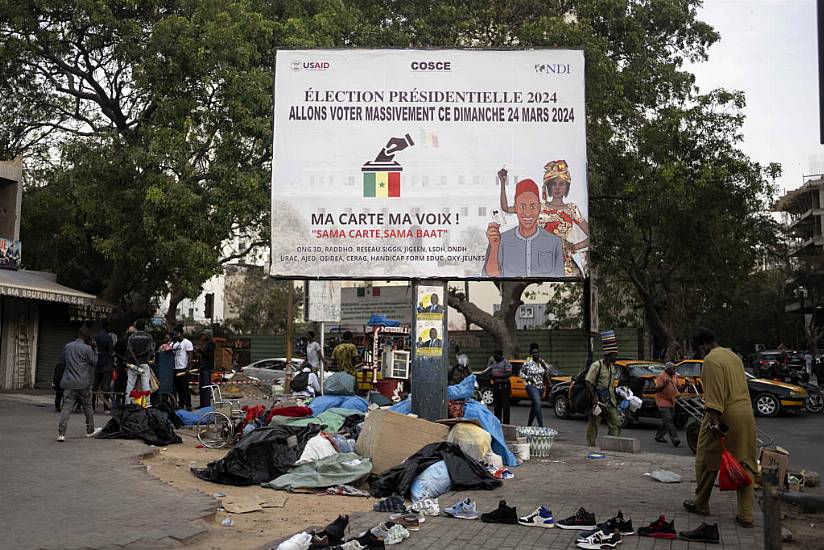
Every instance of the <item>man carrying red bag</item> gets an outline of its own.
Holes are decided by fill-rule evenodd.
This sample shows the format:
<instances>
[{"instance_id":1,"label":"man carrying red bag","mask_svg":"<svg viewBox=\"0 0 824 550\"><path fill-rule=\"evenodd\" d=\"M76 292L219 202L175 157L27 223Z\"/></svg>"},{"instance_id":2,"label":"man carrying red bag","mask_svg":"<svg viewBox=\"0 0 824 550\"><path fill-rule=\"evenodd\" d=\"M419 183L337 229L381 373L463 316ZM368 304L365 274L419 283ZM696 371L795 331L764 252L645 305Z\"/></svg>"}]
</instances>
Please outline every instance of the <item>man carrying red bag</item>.
<instances>
[{"instance_id":1,"label":"man carrying red bag","mask_svg":"<svg viewBox=\"0 0 824 550\"><path fill-rule=\"evenodd\" d=\"M714 334L706 328L697 328L692 343L697 358L704 358L702 380L704 388L705 414L699 432L695 466L697 486L694 500L684 501L686 511L702 515L709 515L709 500L720 467L724 447L741 464L752 480L757 472L755 421L742 361L735 353L718 345ZM737 488L737 510L736 523L743 527L752 527L754 500L754 491L751 483ZM680 538L691 541L718 542L717 526L703 524L696 530L679 533Z\"/></svg>"}]
</instances>

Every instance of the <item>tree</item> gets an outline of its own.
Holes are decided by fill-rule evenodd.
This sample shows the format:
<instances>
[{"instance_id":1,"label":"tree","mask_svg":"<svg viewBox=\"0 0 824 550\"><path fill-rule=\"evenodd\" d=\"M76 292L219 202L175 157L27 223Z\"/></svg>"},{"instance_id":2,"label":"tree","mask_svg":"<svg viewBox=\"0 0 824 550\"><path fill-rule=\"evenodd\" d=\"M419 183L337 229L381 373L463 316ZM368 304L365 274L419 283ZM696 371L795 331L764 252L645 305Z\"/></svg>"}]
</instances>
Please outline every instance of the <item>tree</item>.
<instances>
[{"instance_id":1,"label":"tree","mask_svg":"<svg viewBox=\"0 0 824 550\"><path fill-rule=\"evenodd\" d=\"M224 312L225 322L236 334L285 333L289 313L286 306L290 282L270 279L260 266L232 265L226 271L226 284L224 294ZM301 290L294 299L296 304L302 303Z\"/></svg>"},{"instance_id":2,"label":"tree","mask_svg":"<svg viewBox=\"0 0 824 550\"><path fill-rule=\"evenodd\" d=\"M0 1L0 104L21 106L14 125L0 128L0 153L22 153L51 136L58 145L49 164L28 164L22 235L26 242L28 267L57 271L60 280L97 294L117 306L126 320L152 313L158 296L171 292L169 323L173 323L176 306L184 297L197 295L204 280L219 272L222 265L266 242L271 151L271 80L273 23L249 2L183 0L172 2L123 3L95 0L73 3L46 0L34 3ZM241 237L249 242L245 250L224 254L224 244Z\"/></svg>"}]
</instances>

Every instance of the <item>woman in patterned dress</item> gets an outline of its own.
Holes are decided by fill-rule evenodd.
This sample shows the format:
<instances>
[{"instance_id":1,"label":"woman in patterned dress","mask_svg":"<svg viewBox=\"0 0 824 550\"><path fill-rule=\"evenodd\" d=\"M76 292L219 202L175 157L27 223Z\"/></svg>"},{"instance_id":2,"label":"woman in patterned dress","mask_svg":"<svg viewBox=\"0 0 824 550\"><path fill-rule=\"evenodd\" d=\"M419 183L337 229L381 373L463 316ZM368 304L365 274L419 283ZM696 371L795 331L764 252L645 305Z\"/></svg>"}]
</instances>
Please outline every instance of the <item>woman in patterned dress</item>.
<instances>
[{"instance_id":1,"label":"woman in patterned dress","mask_svg":"<svg viewBox=\"0 0 824 550\"><path fill-rule=\"evenodd\" d=\"M545 171L543 178L543 197L544 201L538 223L547 231L559 237L562 241L564 256L565 277L580 277L582 273L574 258L575 253L589 246L589 230L588 223L574 203L563 202L570 192L571 177L568 166L565 160L549 161L544 167ZM506 185L507 173L506 169L501 169L498 173L501 188L500 199L500 205L502 210L507 213L515 213L514 206L509 206L506 194Z\"/></svg>"}]
</instances>

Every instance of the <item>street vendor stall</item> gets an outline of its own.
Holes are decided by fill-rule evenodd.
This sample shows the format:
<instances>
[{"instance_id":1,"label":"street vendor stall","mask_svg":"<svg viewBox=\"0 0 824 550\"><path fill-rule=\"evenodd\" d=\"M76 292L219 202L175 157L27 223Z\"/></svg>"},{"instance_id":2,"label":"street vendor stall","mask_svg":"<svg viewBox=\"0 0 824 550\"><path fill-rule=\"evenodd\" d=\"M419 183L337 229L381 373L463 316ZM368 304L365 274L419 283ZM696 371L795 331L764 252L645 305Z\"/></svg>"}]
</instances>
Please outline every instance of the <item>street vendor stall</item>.
<instances>
[{"instance_id":1,"label":"street vendor stall","mask_svg":"<svg viewBox=\"0 0 824 550\"><path fill-rule=\"evenodd\" d=\"M410 361L409 340L410 330L409 326L401 326L399 322L385 319L381 316L373 316L364 335L364 342L365 352L364 363L358 374L358 390L362 393L375 390L389 398L396 397L400 400L400 394L409 390L408 383L410 371Z\"/></svg>"}]
</instances>

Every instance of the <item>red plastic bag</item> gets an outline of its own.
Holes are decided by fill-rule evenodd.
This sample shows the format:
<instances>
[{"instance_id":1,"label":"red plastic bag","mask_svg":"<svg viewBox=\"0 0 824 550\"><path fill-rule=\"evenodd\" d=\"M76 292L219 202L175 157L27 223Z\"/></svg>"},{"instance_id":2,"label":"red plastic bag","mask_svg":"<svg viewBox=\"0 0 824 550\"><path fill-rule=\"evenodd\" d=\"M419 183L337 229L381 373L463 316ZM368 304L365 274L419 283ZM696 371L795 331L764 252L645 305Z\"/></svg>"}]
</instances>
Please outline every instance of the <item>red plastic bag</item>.
<instances>
[{"instance_id":1,"label":"red plastic bag","mask_svg":"<svg viewBox=\"0 0 824 550\"><path fill-rule=\"evenodd\" d=\"M752 484L752 480L738 460L729 452L723 444L722 439L722 454L719 475L719 485L721 491L734 491L738 489Z\"/></svg>"}]
</instances>

